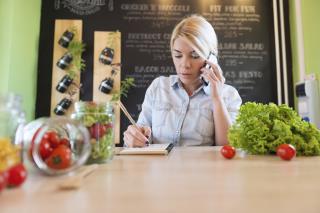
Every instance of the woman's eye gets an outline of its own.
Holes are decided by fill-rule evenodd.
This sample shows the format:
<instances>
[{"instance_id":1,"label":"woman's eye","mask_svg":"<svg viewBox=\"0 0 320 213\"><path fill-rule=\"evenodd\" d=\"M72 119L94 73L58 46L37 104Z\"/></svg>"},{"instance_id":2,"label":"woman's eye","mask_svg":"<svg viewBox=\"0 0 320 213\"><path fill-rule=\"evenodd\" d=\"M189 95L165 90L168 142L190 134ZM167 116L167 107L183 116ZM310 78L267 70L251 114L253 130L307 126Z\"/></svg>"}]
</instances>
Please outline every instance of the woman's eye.
<instances>
[{"instance_id":1,"label":"woman's eye","mask_svg":"<svg viewBox=\"0 0 320 213\"><path fill-rule=\"evenodd\" d=\"M181 58L183 56L179 55L176 55L173 57L177 58Z\"/></svg>"},{"instance_id":2,"label":"woman's eye","mask_svg":"<svg viewBox=\"0 0 320 213\"><path fill-rule=\"evenodd\" d=\"M194 59L198 59L200 56L196 54L192 54L191 57Z\"/></svg>"}]
</instances>

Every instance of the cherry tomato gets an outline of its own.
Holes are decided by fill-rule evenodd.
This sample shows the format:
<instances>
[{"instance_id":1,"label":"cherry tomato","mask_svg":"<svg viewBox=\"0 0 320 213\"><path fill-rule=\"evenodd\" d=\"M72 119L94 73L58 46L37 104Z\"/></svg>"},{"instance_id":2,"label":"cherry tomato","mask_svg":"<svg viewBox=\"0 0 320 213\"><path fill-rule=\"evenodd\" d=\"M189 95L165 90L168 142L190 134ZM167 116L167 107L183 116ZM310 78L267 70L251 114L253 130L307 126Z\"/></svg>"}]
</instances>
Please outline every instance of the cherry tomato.
<instances>
[{"instance_id":1,"label":"cherry tomato","mask_svg":"<svg viewBox=\"0 0 320 213\"><path fill-rule=\"evenodd\" d=\"M235 148L229 145L224 145L221 149L220 151L223 156L228 159L232 159L235 156L236 152Z\"/></svg>"},{"instance_id":2,"label":"cherry tomato","mask_svg":"<svg viewBox=\"0 0 320 213\"><path fill-rule=\"evenodd\" d=\"M92 125L89 130L91 137L97 139L97 140L105 135L105 134L107 130L106 126L103 126L105 125L98 123L96 123Z\"/></svg>"},{"instance_id":3,"label":"cherry tomato","mask_svg":"<svg viewBox=\"0 0 320 213\"><path fill-rule=\"evenodd\" d=\"M43 138L48 140L49 141L52 148L56 148L59 144L60 139L58 135L55 131L49 131L44 134Z\"/></svg>"},{"instance_id":4,"label":"cherry tomato","mask_svg":"<svg viewBox=\"0 0 320 213\"><path fill-rule=\"evenodd\" d=\"M10 187L15 187L21 185L25 180L27 176L27 172L23 164L21 163L19 163L12 167L8 170L8 178L7 185Z\"/></svg>"},{"instance_id":5,"label":"cherry tomato","mask_svg":"<svg viewBox=\"0 0 320 213\"><path fill-rule=\"evenodd\" d=\"M296 150L294 146L290 144L281 144L277 149L277 154L281 159L286 160L291 160L294 156L295 158L296 153Z\"/></svg>"},{"instance_id":6,"label":"cherry tomato","mask_svg":"<svg viewBox=\"0 0 320 213\"><path fill-rule=\"evenodd\" d=\"M0 172L0 193L5 187L6 189L7 184L8 174L7 172Z\"/></svg>"},{"instance_id":7,"label":"cherry tomato","mask_svg":"<svg viewBox=\"0 0 320 213\"><path fill-rule=\"evenodd\" d=\"M62 138L59 143L60 146L61 144L66 146L70 148L71 147L70 142L67 138Z\"/></svg>"},{"instance_id":8,"label":"cherry tomato","mask_svg":"<svg viewBox=\"0 0 320 213\"><path fill-rule=\"evenodd\" d=\"M47 159L49 157L53 150L53 148L52 148L50 143L47 139L43 138L40 143L39 150L40 155L43 160Z\"/></svg>"},{"instance_id":9,"label":"cherry tomato","mask_svg":"<svg viewBox=\"0 0 320 213\"><path fill-rule=\"evenodd\" d=\"M53 169L65 169L71 166L71 150L67 146L62 144L63 145L60 145L56 148L55 148L50 156L45 161L48 166L49 167Z\"/></svg>"}]
</instances>

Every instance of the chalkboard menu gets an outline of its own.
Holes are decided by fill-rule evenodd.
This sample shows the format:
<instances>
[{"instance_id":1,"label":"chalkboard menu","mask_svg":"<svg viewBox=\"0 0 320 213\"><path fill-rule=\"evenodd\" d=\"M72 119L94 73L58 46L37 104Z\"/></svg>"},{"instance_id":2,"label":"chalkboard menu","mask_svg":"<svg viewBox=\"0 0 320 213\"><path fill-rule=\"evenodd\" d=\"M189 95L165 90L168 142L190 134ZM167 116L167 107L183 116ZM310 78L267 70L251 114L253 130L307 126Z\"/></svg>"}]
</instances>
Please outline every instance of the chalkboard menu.
<instances>
[{"instance_id":1,"label":"chalkboard menu","mask_svg":"<svg viewBox=\"0 0 320 213\"><path fill-rule=\"evenodd\" d=\"M276 50L280 51L282 47L275 44L280 42L276 35L281 33L275 26L277 26L279 14L279 1L261 0L244 0L240 1L228 0L176 0L170 1L148 0L100 0L92 1L62 0L48 1L42 0L41 34L40 38L36 116L44 116L49 114L50 98L48 96L51 85L49 69L54 62L51 61L52 47L47 45L52 43L54 24L55 19L79 19L83 21L83 41L88 45L83 57L86 62L86 68L81 77L82 87L80 95L80 100L92 100L93 40L95 31L121 31L121 78L131 77L135 78L136 87L130 90L128 97L121 99L135 119L137 119L144 97L145 91L156 76L175 74L175 70L172 61L169 44L171 33L175 25L184 17L195 13L203 15L213 26L218 36L219 48L219 63L223 70L227 84L233 85L239 92L244 102L253 101L266 103L271 102L278 103L279 95L283 97L282 70L278 69L284 65L288 68L289 88L292 84L291 78L290 59L283 65L283 57L276 57ZM284 22L288 23L288 1L284 1ZM123 131L129 123L123 115L120 122ZM288 30L285 26L285 37L288 38ZM290 57L290 50L288 46L285 50ZM289 92L290 102L292 102L291 88Z\"/></svg>"}]
</instances>

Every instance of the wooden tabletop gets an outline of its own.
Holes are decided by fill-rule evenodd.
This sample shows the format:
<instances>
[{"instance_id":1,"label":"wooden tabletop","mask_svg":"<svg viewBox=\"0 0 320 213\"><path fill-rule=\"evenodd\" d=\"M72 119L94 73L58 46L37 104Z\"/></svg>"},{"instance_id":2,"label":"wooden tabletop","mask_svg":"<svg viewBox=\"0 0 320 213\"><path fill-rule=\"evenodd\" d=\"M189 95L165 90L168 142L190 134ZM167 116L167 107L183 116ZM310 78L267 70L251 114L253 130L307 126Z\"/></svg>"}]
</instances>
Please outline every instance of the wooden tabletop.
<instances>
[{"instance_id":1,"label":"wooden tabletop","mask_svg":"<svg viewBox=\"0 0 320 213\"><path fill-rule=\"evenodd\" d=\"M298 157L290 161L284 161L275 156L269 156L237 155L233 160L226 160L219 154L219 147L193 147L179 148L175 147L168 156L116 156L110 163L102 165L92 174L87 177L82 187L76 190L68 191L57 190L57 183L63 177L51 177L40 175L31 171L27 181L22 187L10 190L4 190L0 195L0 212L30 212L34 213L41 212L104 212L157 213L176 212L191 213L215 212L222 213L226 212L249 213L279 212L320 213L320 157Z\"/></svg>"}]
</instances>

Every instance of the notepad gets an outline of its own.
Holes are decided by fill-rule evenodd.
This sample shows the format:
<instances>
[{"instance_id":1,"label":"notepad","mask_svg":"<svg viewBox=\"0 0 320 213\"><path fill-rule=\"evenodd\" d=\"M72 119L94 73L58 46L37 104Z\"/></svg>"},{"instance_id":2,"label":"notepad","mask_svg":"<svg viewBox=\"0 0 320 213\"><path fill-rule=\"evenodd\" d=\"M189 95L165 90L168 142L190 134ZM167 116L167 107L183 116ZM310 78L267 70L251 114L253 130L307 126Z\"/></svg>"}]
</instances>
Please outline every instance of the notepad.
<instances>
[{"instance_id":1,"label":"notepad","mask_svg":"<svg viewBox=\"0 0 320 213\"><path fill-rule=\"evenodd\" d=\"M132 148L126 147L122 149L119 153L121 155L166 155L170 152L174 145L172 143L168 143L166 144L152 144L148 146L140 148Z\"/></svg>"}]
</instances>

